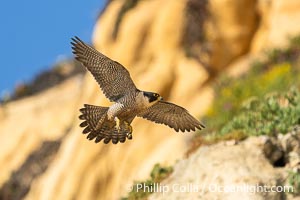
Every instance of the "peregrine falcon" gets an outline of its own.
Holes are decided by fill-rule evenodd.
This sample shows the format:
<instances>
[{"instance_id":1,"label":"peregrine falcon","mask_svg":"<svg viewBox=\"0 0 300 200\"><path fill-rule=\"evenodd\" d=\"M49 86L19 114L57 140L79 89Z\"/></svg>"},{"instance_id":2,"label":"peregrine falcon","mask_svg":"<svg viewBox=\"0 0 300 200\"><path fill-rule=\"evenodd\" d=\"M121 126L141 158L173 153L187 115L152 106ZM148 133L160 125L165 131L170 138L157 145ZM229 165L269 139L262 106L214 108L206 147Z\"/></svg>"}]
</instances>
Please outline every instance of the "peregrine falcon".
<instances>
[{"instance_id":1,"label":"peregrine falcon","mask_svg":"<svg viewBox=\"0 0 300 200\"><path fill-rule=\"evenodd\" d=\"M106 144L112 141L113 145L119 142L123 143L126 139L132 139L132 127L130 125L135 117L141 117L159 124L164 124L178 132L179 130L183 132L199 129L203 129L205 127L185 109L172 103L164 101L162 97L158 94L153 92L148 92L140 90L136 87L127 70L124 66L117 62L112 60L85 43L77 37L73 37L71 43L73 51L77 60L82 63L93 76L98 83L104 94L113 104L109 107L103 107L85 104L79 111L83 114L78 117L84 121L79 125L84 128L83 133L88 134L87 138L91 140L95 139L96 144L102 140Z\"/></svg>"}]
</instances>

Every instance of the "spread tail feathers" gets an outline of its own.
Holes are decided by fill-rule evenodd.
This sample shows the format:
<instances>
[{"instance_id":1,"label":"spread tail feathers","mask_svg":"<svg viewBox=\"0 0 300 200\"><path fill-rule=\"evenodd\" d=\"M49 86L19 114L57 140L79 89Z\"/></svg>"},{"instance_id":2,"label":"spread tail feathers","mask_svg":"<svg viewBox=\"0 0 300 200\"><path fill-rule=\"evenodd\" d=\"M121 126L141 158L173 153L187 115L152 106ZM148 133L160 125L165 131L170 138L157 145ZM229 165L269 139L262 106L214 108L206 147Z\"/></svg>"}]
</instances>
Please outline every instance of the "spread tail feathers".
<instances>
[{"instance_id":1,"label":"spread tail feathers","mask_svg":"<svg viewBox=\"0 0 300 200\"><path fill-rule=\"evenodd\" d=\"M119 131L116 127L116 123L117 122L108 120L107 115L108 107L103 107L85 104L84 107L79 110L83 114L79 116L79 119L84 120L80 125L81 127L85 127L83 131L83 134L88 134L87 137L90 140L94 140L92 139L96 138L95 141L97 143L103 140L105 144L109 143L111 140L113 144L117 144L119 142L123 143L126 141L126 137L131 140L131 125L127 126L121 125Z\"/></svg>"}]
</instances>

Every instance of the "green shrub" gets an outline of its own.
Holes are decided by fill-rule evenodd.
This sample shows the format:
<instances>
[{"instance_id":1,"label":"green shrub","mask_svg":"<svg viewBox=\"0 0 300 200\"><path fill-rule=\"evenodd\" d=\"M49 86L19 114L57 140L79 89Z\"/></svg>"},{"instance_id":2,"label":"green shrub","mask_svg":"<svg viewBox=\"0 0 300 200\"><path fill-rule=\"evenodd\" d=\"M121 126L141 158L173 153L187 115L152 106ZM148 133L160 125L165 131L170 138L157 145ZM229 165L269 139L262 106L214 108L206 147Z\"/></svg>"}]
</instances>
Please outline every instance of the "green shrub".
<instances>
[{"instance_id":1,"label":"green shrub","mask_svg":"<svg viewBox=\"0 0 300 200\"><path fill-rule=\"evenodd\" d=\"M220 135L223 136L234 131L240 131L247 135L269 135L273 136L279 133L286 133L292 129L296 125L300 124L300 94L298 89L292 87L288 92L283 94L279 93L272 93L267 95L261 100L254 98L250 99L243 105L241 110L239 114L238 114L224 126L220 130Z\"/></svg>"},{"instance_id":2,"label":"green shrub","mask_svg":"<svg viewBox=\"0 0 300 200\"><path fill-rule=\"evenodd\" d=\"M293 192L291 192L295 195L299 195L300 193L300 173L297 171L289 171L288 174L287 181L290 186L293 186Z\"/></svg>"},{"instance_id":3,"label":"green shrub","mask_svg":"<svg viewBox=\"0 0 300 200\"><path fill-rule=\"evenodd\" d=\"M281 49L274 49L266 52L265 57L252 63L249 71L240 77L235 78L224 76L219 77L215 82L214 86L215 92L215 99L203 119L207 128L196 137L194 141L199 140L199 144L210 144L222 140L241 140L250 135L275 135L280 132L284 133L293 127L292 126L299 123L299 106L291 98L299 99L300 77L300 36L290 39L290 44L287 48ZM287 106L282 106L282 101L288 102ZM294 86L294 88L286 94L284 93Z\"/></svg>"},{"instance_id":4,"label":"green shrub","mask_svg":"<svg viewBox=\"0 0 300 200\"><path fill-rule=\"evenodd\" d=\"M208 128L206 130L207 133L220 130L227 122L232 120L235 115L237 115L241 108L243 102L250 98L254 97L260 99L262 99L264 95L270 92L276 92L285 91L293 85L298 86L300 85L300 36L291 39L290 46L285 49L274 49L267 52L265 58L252 63L249 71L245 74L238 78L235 78L223 76L216 80L215 87L215 100L203 120Z\"/></svg>"},{"instance_id":5,"label":"green shrub","mask_svg":"<svg viewBox=\"0 0 300 200\"><path fill-rule=\"evenodd\" d=\"M260 99L267 93L275 91L285 91L294 84L299 85L300 75L299 77L298 69L294 68L288 63L284 63L275 65L271 68L263 73L258 73L256 74L253 72L248 75L235 80L228 81L227 84L224 84L220 87L216 87L216 99L206 115L205 120L207 127L214 127L214 130L218 130L226 123L231 120L238 113L241 108L243 102L249 98L255 97Z\"/></svg>"}]
</instances>

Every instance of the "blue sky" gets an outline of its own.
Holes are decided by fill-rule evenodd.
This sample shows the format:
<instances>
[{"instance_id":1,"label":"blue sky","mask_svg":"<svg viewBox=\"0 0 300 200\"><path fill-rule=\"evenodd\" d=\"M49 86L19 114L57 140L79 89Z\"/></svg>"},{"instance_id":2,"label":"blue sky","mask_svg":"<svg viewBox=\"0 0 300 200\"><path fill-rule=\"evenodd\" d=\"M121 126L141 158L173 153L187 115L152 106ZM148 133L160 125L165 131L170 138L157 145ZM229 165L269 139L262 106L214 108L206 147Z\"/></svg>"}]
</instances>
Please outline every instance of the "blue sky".
<instances>
[{"instance_id":1,"label":"blue sky","mask_svg":"<svg viewBox=\"0 0 300 200\"><path fill-rule=\"evenodd\" d=\"M70 46L70 38L76 35L85 41L90 42L95 22L106 1L104 0L43 0L25 0L19 1L9 0L5 0L1 3L0 12L0 44L0 64L1 68L0 81L0 97L6 91L12 91L17 82L27 81L31 80L34 76L45 69L49 68L59 60L65 57L72 57Z\"/></svg>"}]
</instances>

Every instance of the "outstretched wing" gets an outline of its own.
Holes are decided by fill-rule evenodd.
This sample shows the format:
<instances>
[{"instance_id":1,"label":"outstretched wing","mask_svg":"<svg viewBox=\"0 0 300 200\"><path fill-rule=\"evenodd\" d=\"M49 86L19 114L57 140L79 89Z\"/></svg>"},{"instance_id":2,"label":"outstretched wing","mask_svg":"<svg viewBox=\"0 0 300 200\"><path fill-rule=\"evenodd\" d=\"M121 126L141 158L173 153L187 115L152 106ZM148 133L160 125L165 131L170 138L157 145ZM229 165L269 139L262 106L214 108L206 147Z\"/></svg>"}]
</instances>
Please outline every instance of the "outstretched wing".
<instances>
[{"instance_id":1,"label":"outstretched wing","mask_svg":"<svg viewBox=\"0 0 300 200\"><path fill-rule=\"evenodd\" d=\"M83 64L92 74L100 86L100 87L107 98L111 101L116 101L128 93L136 91L137 89L131 78L129 73L126 68L119 63L110 59L93 48L86 44L77 37L73 38L71 43L74 55L75 53L75 58Z\"/></svg>"},{"instance_id":2,"label":"outstretched wing","mask_svg":"<svg viewBox=\"0 0 300 200\"><path fill-rule=\"evenodd\" d=\"M139 115L138 116L160 124L164 124L174 129L178 132L179 130L183 132L188 130L188 132L192 130L195 131L197 127L200 130L206 127L202 124L196 119L191 115L189 114L187 110L179 106L172 103L161 101L159 101L159 102L150 107L145 111Z\"/></svg>"}]
</instances>

